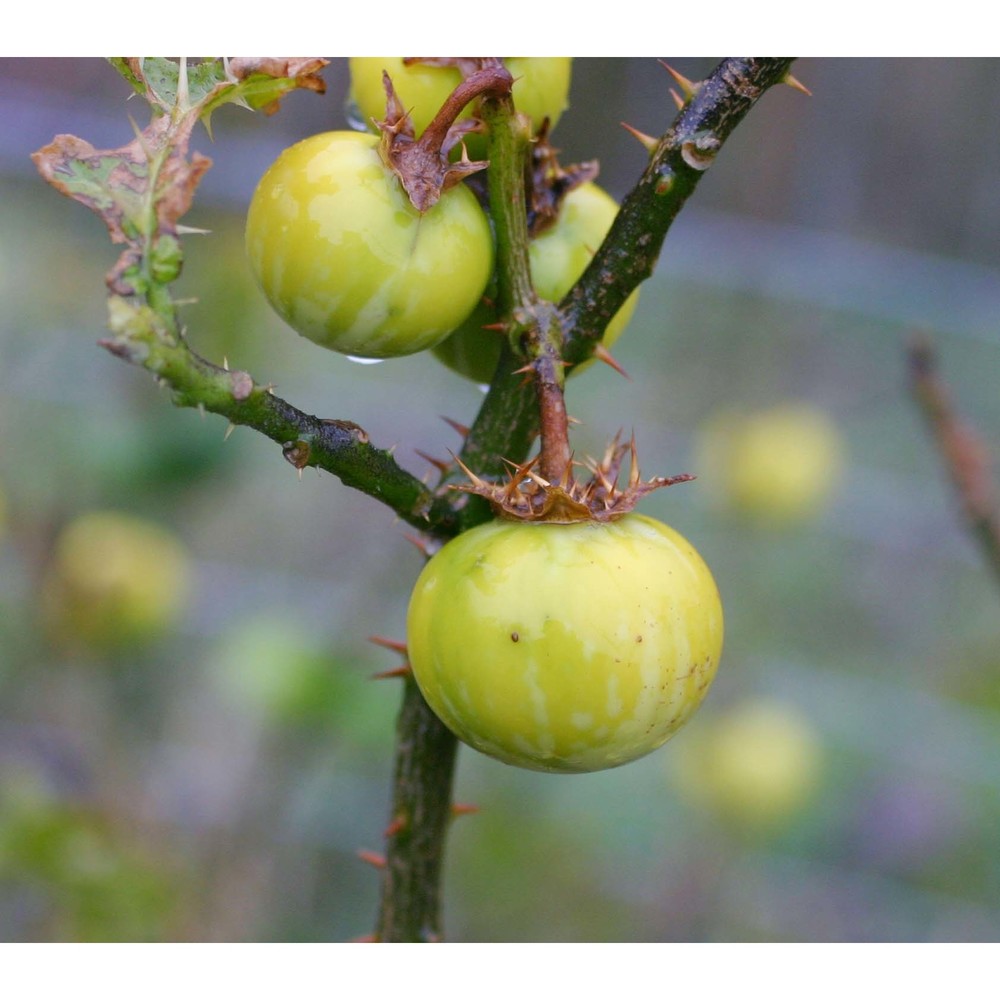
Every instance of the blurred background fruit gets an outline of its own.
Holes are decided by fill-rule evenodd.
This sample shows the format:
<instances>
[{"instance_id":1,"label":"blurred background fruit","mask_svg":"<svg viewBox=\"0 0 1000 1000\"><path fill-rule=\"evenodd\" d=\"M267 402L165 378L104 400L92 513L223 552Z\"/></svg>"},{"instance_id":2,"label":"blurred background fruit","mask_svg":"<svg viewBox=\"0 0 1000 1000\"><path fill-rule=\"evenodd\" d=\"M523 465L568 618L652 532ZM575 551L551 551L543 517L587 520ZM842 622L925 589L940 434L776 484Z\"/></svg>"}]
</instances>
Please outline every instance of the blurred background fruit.
<instances>
[{"instance_id":1,"label":"blurred background fruit","mask_svg":"<svg viewBox=\"0 0 1000 1000\"><path fill-rule=\"evenodd\" d=\"M820 514L840 484L845 462L843 436L831 418L818 408L804 402L789 402L750 412L726 410L712 416L701 429L695 463L696 473L704 480L706 488L724 506L752 520L780 525L792 523Z\"/></svg>"},{"instance_id":2,"label":"blurred background fruit","mask_svg":"<svg viewBox=\"0 0 1000 1000\"><path fill-rule=\"evenodd\" d=\"M154 640L176 624L188 598L191 576L188 553L177 539L160 525L121 511L107 510L82 513L62 530L58 538L42 591L42 602L45 619L61 643L101 651L132 647Z\"/></svg>"},{"instance_id":3,"label":"blurred background fruit","mask_svg":"<svg viewBox=\"0 0 1000 1000\"><path fill-rule=\"evenodd\" d=\"M670 760L681 792L699 806L704 806L737 829L755 831L782 826L804 810L820 785L822 769L821 741L812 723L793 705L774 699L751 699L712 714L683 741L679 741Z\"/></svg>"}]
</instances>

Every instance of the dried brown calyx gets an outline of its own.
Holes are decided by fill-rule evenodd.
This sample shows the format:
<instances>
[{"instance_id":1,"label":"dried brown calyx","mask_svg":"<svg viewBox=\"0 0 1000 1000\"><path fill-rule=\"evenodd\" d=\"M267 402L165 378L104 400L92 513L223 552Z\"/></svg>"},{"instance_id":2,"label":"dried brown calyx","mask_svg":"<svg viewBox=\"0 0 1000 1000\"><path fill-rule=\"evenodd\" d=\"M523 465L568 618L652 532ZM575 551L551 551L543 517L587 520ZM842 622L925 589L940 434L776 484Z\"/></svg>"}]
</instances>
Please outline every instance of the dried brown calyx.
<instances>
[{"instance_id":1,"label":"dried brown calyx","mask_svg":"<svg viewBox=\"0 0 1000 1000\"><path fill-rule=\"evenodd\" d=\"M452 489L484 497L489 500L497 516L509 519L535 522L568 523L587 521L607 522L619 518L632 511L641 499L657 489L693 480L693 475L685 474L642 481L634 437L623 443L618 435L611 443L600 461L571 462L559 483L549 482L535 472L538 456L521 465L511 463L511 470L505 483L491 483L475 475L462 462L458 463L471 481L467 484L453 485ZM631 459L626 486L617 485L625 455ZM571 470L574 465L588 470L589 478L578 481Z\"/></svg>"},{"instance_id":2,"label":"dried brown calyx","mask_svg":"<svg viewBox=\"0 0 1000 1000\"><path fill-rule=\"evenodd\" d=\"M552 226L558 218L562 202L571 191L598 176L599 165L596 159L564 167L558 161L558 150L549 143L550 121L546 118L533 143L529 168L527 207L529 233L533 239Z\"/></svg>"},{"instance_id":3,"label":"dried brown calyx","mask_svg":"<svg viewBox=\"0 0 1000 1000\"><path fill-rule=\"evenodd\" d=\"M471 174L486 168L489 161L470 161L463 146L461 158L453 162L449 156L466 135L481 128L479 120L469 117L459 120L459 116L470 102L485 95L500 98L510 96L513 79L500 60L483 58L478 60L462 60L459 68L468 73L474 62L478 67L460 83L421 135L417 138L412 120L399 99L388 73L382 73L387 103L386 118L377 123L382 133L380 152L385 163L397 174L413 205L420 212L428 211L440 198L442 193ZM440 64L443 60L420 60Z\"/></svg>"}]
</instances>

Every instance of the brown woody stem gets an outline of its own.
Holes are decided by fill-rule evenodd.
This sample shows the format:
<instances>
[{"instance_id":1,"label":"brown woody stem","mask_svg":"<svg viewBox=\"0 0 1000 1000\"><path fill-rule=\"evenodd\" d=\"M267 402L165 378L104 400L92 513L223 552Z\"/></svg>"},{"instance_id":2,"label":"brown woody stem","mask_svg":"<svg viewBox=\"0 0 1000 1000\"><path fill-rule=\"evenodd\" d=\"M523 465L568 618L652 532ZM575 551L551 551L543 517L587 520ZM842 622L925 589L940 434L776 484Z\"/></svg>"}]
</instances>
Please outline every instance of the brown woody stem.
<instances>
[{"instance_id":1,"label":"brown woody stem","mask_svg":"<svg viewBox=\"0 0 1000 1000\"><path fill-rule=\"evenodd\" d=\"M1000 506L990 474L990 459L986 446L975 430L961 420L955 411L946 385L939 373L937 356L930 342L922 337L914 340L909 349L910 376L913 395L923 414L945 465L970 530L996 576L1000 581Z\"/></svg>"},{"instance_id":2,"label":"brown woody stem","mask_svg":"<svg viewBox=\"0 0 1000 1000\"><path fill-rule=\"evenodd\" d=\"M571 458L568 428L568 418L564 395L564 370L558 347L549 337L540 337L542 352L533 364L539 408L541 443L539 462L539 471L542 477L551 483L558 484L569 473Z\"/></svg>"}]
</instances>

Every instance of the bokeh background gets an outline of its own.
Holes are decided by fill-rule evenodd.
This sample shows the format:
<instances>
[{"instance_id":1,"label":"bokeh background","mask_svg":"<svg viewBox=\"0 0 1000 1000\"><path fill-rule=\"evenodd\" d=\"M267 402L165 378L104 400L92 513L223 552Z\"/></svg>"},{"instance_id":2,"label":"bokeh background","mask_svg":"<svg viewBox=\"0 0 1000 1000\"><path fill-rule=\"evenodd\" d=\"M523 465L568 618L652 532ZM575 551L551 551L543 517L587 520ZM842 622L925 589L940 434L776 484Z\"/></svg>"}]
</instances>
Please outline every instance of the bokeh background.
<instances>
[{"instance_id":1,"label":"bokeh background","mask_svg":"<svg viewBox=\"0 0 1000 1000\"><path fill-rule=\"evenodd\" d=\"M632 381L599 366L570 385L578 453L596 453L617 429L635 430L647 473L701 472L698 482L653 495L644 507L695 542L716 574L727 613L726 647L718 679L700 715L662 750L623 769L573 778L521 772L463 750L456 797L480 808L452 827L445 885L447 936L456 941L996 941L1000 936L1000 590L963 526L939 461L907 390L905 346L917 330L933 338L956 404L1000 459L1000 61L802 59L794 69L813 97L782 87L768 94L735 134L676 223L616 356ZM275 445L242 428L224 441L224 421L173 407L148 377L95 347L105 324L103 276L116 256L98 219L42 184L28 155L62 131L108 147L126 142L144 110L102 60L0 60L0 573L0 940L337 941L368 934L377 908L378 876L355 853L380 847L388 809L397 682L369 679L399 662L367 636L403 637L406 600L422 559L390 512L324 474L296 475ZM440 415L468 423L482 395L427 355L362 367L301 340L268 311L242 257L242 217L257 178L283 147L312 132L345 126L346 63L332 62L326 97L294 93L270 120L226 107L194 145L216 161L186 222L212 232L189 240L180 290L193 346L214 361L226 356L308 412L356 421L418 475L432 471L416 450L443 456L458 440ZM141 518L168 533L190 564L179 616L149 641L89 640L59 620L54 567L65 528L94 510ZM570 103L555 136L566 160L600 158L603 184L619 198L644 166L645 152L618 124L662 132L673 116L667 73L652 59L578 59ZM831 478L814 503L783 513L726 503L726 453L756 413L789 403L828 422L838 453L817 464ZM782 497L781 467L799 469L823 454L826 439L795 442L803 417L761 447L782 459L765 492ZM682 73L698 79L715 60L669 59Z\"/></svg>"}]
</instances>

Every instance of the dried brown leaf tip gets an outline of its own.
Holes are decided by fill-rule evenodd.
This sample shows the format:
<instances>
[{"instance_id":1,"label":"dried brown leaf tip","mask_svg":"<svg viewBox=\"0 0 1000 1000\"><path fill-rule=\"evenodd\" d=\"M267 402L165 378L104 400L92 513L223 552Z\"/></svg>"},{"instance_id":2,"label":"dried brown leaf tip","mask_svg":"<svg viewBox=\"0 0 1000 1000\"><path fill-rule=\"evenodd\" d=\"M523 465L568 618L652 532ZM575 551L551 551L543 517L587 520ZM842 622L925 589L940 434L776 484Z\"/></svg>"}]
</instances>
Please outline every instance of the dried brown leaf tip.
<instances>
[{"instance_id":1,"label":"dried brown leaf tip","mask_svg":"<svg viewBox=\"0 0 1000 1000\"><path fill-rule=\"evenodd\" d=\"M194 152L189 159L187 149L194 117L179 125L162 115L130 143L114 150L95 149L90 143L71 135L61 135L31 156L42 177L65 195L86 205L104 220L113 243L129 245L107 277L108 286L119 295L143 293L150 277L156 277L156 249L163 240L164 262L176 255L177 220L189 209L200 178L211 165L211 159ZM150 255L150 269L141 267L145 256Z\"/></svg>"},{"instance_id":2,"label":"dried brown leaf tip","mask_svg":"<svg viewBox=\"0 0 1000 1000\"><path fill-rule=\"evenodd\" d=\"M511 470L505 483L492 483L478 477L459 461L461 467L471 481L467 484L455 485L451 489L486 497L498 516L509 519L535 522L568 523L587 521L607 522L615 520L632 511L641 499L655 490L695 479L693 475L685 474L642 481L634 436L627 442L622 442L619 435L610 443L601 461L590 459L583 462L571 462L559 483L549 482L534 471L538 457L520 465L509 462ZM624 487L618 483L626 455L629 457L629 473ZM586 480L578 481L571 470L574 465L587 470L590 475Z\"/></svg>"},{"instance_id":3,"label":"dried brown leaf tip","mask_svg":"<svg viewBox=\"0 0 1000 1000\"><path fill-rule=\"evenodd\" d=\"M195 60L152 58L119 58L110 60L137 92L146 98L155 111L166 113L194 111L208 118L213 110L226 102L271 114L277 110L284 95L293 90L301 89L321 94L325 92L325 83L320 74L329 61L321 58L251 57Z\"/></svg>"},{"instance_id":4,"label":"dried brown leaf tip","mask_svg":"<svg viewBox=\"0 0 1000 1000\"><path fill-rule=\"evenodd\" d=\"M233 79L238 82L251 81L261 77L272 80L287 80L292 85L291 89L301 89L324 95L327 86L320 73L329 60L314 57L300 58L258 58L233 58L228 61L228 67ZM269 116L279 109L282 94L261 104L261 110Z\"/></svg>"},{"instance_id":5,"label":"dried brown leaf tip","mask_svg":"<svg viewBox=\"0 0 1000 1000\"><path fill-rule=\"evenodd\" d=\"M128 245L107 277L108 286L117 296L147 295L153 287L166 285L179 275L182 261L178 221L191 206L196 187L212 160L196 152L189 155L188 149L193 129L200 119L208 127L213 111L227 102L272 111L282 95L297 87L320 92L324 86L318 74L325 61L320 59L181 60L120 58L110 62L148 103L153 117L147 127L127 144L115 149L99 149L75 136L61 135L31 156L42 177L65 195L85 205L103 218L113 242Z\"/></svg>"}]
</instances>

